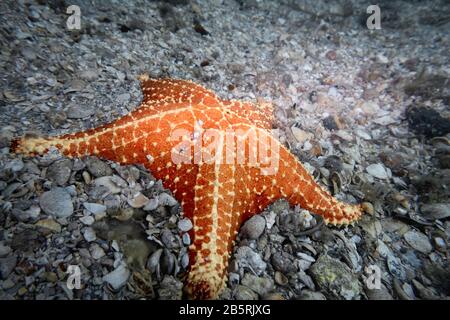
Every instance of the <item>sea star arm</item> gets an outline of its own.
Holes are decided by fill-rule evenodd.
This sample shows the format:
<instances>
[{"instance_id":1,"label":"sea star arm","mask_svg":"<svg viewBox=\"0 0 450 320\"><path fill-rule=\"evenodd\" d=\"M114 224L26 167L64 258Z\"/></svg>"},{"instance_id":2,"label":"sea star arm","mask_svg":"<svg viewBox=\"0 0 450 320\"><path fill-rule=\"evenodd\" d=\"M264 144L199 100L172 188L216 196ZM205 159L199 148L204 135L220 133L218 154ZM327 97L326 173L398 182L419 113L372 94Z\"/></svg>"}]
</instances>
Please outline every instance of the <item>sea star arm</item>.
<instances>
[{"instance_id":1,"label":"sea star arm","mask_svg":"<svg viewBox=\"0 0 450 320\"><path fill-rule=\"evenodd\" d=\"M267 184L271 186L266 192L269 198L277 199L282 198L286 198L291 205L299 205L303 208L308 210L323 217L325 223L336 225L350 224L359 219L363 212L363 207L359 204L354 205L345 203L338 200L334 197L324 188L317 183L295 156L288 151L284 146L280 146L280 156L279 167L275 176L266 176Z\"/></svg>"}]
</instances>

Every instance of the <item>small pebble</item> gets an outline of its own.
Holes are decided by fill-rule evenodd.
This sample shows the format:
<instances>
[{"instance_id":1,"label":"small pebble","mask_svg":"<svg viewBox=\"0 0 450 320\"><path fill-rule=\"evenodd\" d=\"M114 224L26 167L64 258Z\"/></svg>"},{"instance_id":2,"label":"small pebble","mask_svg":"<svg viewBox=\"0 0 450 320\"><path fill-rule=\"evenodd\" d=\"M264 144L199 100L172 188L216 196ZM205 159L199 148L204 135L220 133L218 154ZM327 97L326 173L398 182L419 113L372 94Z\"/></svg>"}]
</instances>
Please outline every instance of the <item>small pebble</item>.
<instances>
[{"instance_id":1,"label":"small pebble","mask_svg":"<svg viewBox=\"0 0 450 320\"><path fill-rule=\"evenodd\" d=\"M432 250L432 246L427 236L419 231L412 230L405 233L404 237L407 243L412 247L422 253L426 254L431 252Z\"/></svg>"},{"instance_id":2,"label":"small pebble","mask_svg":"<svg viewBox=\"0 0 450 320\"><path fill-rule=\"evenodd\" d=\"M40 220L35 224L36 226L44 228L56 233L62 232L61 231L61 226L58 222L53 219L49 218L50 219L46 219Z\"/></svg>"},{"instance_id":3,"label":"small pebble","mask_svg":"<svg viewBox=\"0 0 450 320\"><path fill-rule=\"evenodd\" d=\"M119 266L119 267L114 270L103 277L103 281L107 282L114 290L118 290L126 284L130 275L130 272L126 266L122 265Z\"/></svg>"},{"instance_id":4,"label":"small pebble","mask_svg":"<svg viewBox=\"0 0 450 320\"><path fill-rule=\"evenodd\" d=\"M92 203L84 202L83 205L87 210L93 214L100 214L106 212L106 206L101 204L96 203Z\"/></svg>"},{"instance_id":5,"label":"small pebble","mask_svg":"<svg viewBox=\"0 0 450 320\"><path fill-rule=\"evenodd\" d=\"M386 167L380 163L376 164L372 164L367 167L366 166L366 171L371 175L376 178L381 179L388 179L390 176L388 169L386 169Z\"/></svg>"},{"instance_id":6,"label":"small pebble","mask_svg":"<svg viewBox=\"0 0 450 320\"><path fill-rule=\"evenodd\" d=\"M260 215L254 215L254 216L247 220L241 228L241 233L245 238L254 239L258 239L264 231L266 223L266 221L264 217Z\"/></svg>"},{"instance_id":7,"label":"small pebble","mask_svg":"<svg viewBox=\"0 0 450 320\"><path fill-rule=\"evenodd\" d=\"M73 205L70 194L64 189L58 187L42 194L39 200L40 206L44 212L55 217L60 218L68 217L72 215L74 210Z\"/></svg>"},{"instance_id":8,"label":"small pebble","mask_svg":"<svg viewBox=\"0 0 450 320\"><path fill-rule=\"evenodd\" d=\"M95 221L95 219L91 216L84 216L79 219L83 224L88 225L92 225Z\"/></svg>"},{"instance_id":9,"label":"small pebble","mask_svg":"<svg viewBox=\"0 0 450 320\"><path fill-rule=\"evenodd\" d=\"M186 218L179 220L178 225L179 230L183 232L186 232L192 229L193 225L190 219Z\"/></svg>"},{"instance_id":10,"label":"small pebble","mask_svg":"<svg viewBox=\"0 0 450 320\"><path fill-rule=\"evenodd\" d=\"M95 240L96 240L96 234L93 228L89 227L88 227L84 230L83 235L86 241L91 242Z\"/></svg>"}]
</instances>

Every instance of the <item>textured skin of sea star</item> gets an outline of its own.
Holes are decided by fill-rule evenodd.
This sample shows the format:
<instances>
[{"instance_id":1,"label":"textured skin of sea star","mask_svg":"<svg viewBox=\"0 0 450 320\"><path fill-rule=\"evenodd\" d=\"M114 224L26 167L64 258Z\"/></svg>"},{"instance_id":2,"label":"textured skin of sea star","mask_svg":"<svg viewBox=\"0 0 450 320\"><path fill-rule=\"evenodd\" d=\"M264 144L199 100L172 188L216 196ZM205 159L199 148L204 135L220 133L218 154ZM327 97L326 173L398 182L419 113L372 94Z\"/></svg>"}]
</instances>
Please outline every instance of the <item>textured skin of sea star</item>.
<instances>
[{"instance_id":1,"label":"textured skin of sea star","mask_svg":"<svg viewBox=\"0 0 450 320\"><path fill-rule=\"evenodd\" d=\"M188 296L199 299L217 298L226 284L228 260L238 231L243 221L260 212L271 203L285 197L291 205L298 205L316 214L323 216L325 222L335 225L350 224L362 215L362 206L346 204L337 200L315 182L296 158L270 134L272 119L272 108L268 103L256 104L246 102L222 100L210 91L190 81L166 79L150 79L146 76L140 76L144 99L140 107L118 120L87 131L53 137L23 137L12 141L11 151L29 156L46 153L52 145L69 157L80 157L86 155L94 155L123 164L143 164L157 179L161 179L165 188L170 189L181 204L184 215L193 221L193 228L190 232L192 243L189 248L190 267L185 286ZM218 139L214 151L204 147L196 150L194 145L200 139L194 135L200 128L223 132L227 130L257 133L257 140L265 139L278 148L277 170L269 174L263 174L260 164L217 161L224 158L227 151L234 155L240 152L248 160L252 146L249 139L234 153L231 147ZM174 163L173 154L185 154L190 151L194 159L200 151L204 157L215 156L216 161L191 161L187 163ZM194 139L173 139L172 133L179 129L193 133ZM231 139L237 146L238 137ZM175 151L182 141L184 146Z\"/></svg>"}]
</instances>

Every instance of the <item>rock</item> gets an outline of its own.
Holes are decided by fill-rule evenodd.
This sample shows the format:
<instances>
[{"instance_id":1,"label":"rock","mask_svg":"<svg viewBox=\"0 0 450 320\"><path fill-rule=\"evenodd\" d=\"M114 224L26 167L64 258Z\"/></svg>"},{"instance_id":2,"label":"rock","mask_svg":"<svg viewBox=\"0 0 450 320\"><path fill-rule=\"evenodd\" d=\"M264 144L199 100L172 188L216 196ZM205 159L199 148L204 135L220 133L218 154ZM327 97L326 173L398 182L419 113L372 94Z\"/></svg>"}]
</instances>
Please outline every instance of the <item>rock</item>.
<instances>
[{"instance_id":1,"label":"rock","mask_svg":"<svg viewBox=\"0 0 450 320\"><path fill-rule=\"evenodd\" d=\"M299 300L327 300L325 296L322 293L305 289L306 290L302 290L301 294L296 298Z\"/></svg>"},{"instance_id":2,"label":"rock","mask_svg":"<svg viewBox=\"0 0 450 320\"><path fill-rule=\"evenodd\" d=\"M348 142L353 141L354 137L352 133L351 133L347 130L339 130L334 133L335 136L343 140Z\"/></svg>"},{"instance_id":3,"label":"rock","mask_svg":"<svg viewBox=\"0 0 450 320\"><path fill-rule=\"evenodd\" d=\"M5 290L7 290L12 288L17 284L10 278L12 277L10 277L3 281L2 285L1 283L1 288ZM0 299L1 301L1 297Z\"/></svg>"},{"instance_id":4,"label":"rock","mask_svg":"<svg viewBox=\"0 0 450 320\"><path fill-rule=\"evenodd\" d=\"M306 285L306 287L314 291L316 289L315 286L315 285L311 277L308 275L302 270L300 270L297 275L299 280L304 284Z\"/></svg>"},{"instance_id":5,"label":"rock","mask_svg":"<svg viewBox=\"0 0 450 320\"><path fill-rule=\"evenodd\" d=\"M130 271L127 268L127 267L122 264L114 270L103 277L103 281L108 283L113 289L117 291L118 290L126 284L130 275Z\"/></svg>"},{"instance_id":6,"label":"rock","mask_svg":"<svg viewBox=\"0 0 450 320\"><path fill-rule=\"evenodd\" d=\"M71 173L72 165L72 161L68 159L64 159L55 162L51 164L48 168L47 172L46 177L57 185L62 186L67 183L70 177Z\"/></svg>"},{"instance_id":7,"label":"rock","mask_svg":"<svg viewBox=\"0 0 450 320\"><path fill-rule=\"evenodd\" d=\"M18 159L13 159L13 160L8 162L4 167L5 170L9 170L13 172L19 172L23 170L24 166L24 164L22 160Z\"/></svg>"},{"instance_id":8,"label":"rock","mask_svg":"<svg viewBox=\"0 0 450 320\"><path fill-rule=\"evenodd\" d=\"M93 259L97 260L105 256L105 252L99 245L94 243L90 248L89 250L91 255Z\"/></svg>"},{"instance_id":9,"label":"rock","mask_svg":"<svg viewBox=\"0 0 450 320\"><path fill-rule=\"evenodd\" d=\"M322 122L324 126L326 129L331 131L340 129L342 126L341 122L337 116L334 116L330 115L322 120Z\"/></svg>"},{"instance_id":10,"label":"rock","mask_svg":"<svg viewBox=\"0 0 450 320\"><path fill-rule=\"evenodd\" d=\"M25 252L32 251L40 247L45 240L42 236L37 230L29 229L25 229L25 230L15 233L12 239L11 244L11 248L14 250L19 250Z\"/></svg>"},{"instance_id":11,"label":"rock","mask_svg":"<svg viewBox=\"0 0 450 320\"><path fill-rule=\"evenodd\" d=\"M168 229L163 229L160 234L160 238L162 243L169 249L177 247L178 245L177 239L173 233Z\"/></svg>"},{"instance_id":12,"label":"rock","mask_svg":"<svg viewBox=\"0 0 450 320\"><path fill-rule=\"evenodd\" d=\"M79 76L80 76L80 78L86 81L91 82L97 79L98 77L98 71L94 69L87 69L89 70L82 71Z\"/></svg>"},{"instance_id":13,"label":"rock","mask_svg":"<svg viewBox=\"0 0 450 320\"><path fill-rule=\"evenodd\" d=\"M0 258L4 258L5 257L11 252L11 248L8 246L7 246L2 242L0 242Z\"/></svg>"},{"instance_id":14,"label":"rock","mask_svg":"<svg viewBox=\"0 0 450 320\"><path fill-rule=\"evenodd\" d=\"M166 193L161 193L158 197L159 204L163 206L170 206L170 207L174 206L178 203L175 198L174 198L170 195Z\"/></svg>"},{"instance_id":15,"label":"rock","mask_svg":"<svg viewBox=\"0 0 450 320\"><path fill-rule=\"evenodd\" d=\"M79 104L72 104L68 107L67 112L67 117L70 119L81 119L86 118L91 116L95 113L95 109L86 104L81 105Z\"/></svg>"},{"instance_id":16,"label":"rock","mask_svg":"<svg viewBox=\"0 0 450 320\"><path fill-rule=\"evenodd\" d=\"M396 279L405 280L407 276L406 271L400 259L397 257L393 255L388 255L387 260L387 264L389 271Z\"/></svg>"},{"instance_id":17,"label":"rock","mask_svg":"<svg viewBox=\"0 0 450 320\"><path fill-rule=\"evenodd\" d=\"M296 272L297 271L297 267L292 256L286 252L282 251L284 252L277 252L271 256L271 261L274 269L283 273L284 274L288 274L292 272Z\"/></svg>"},{"instance_id":18,"label":"rock","mask_svg":"<svg viewBox=\"0 0 450 320\"><path fill-rule=\"evenodd\" d=\"M266 222L265 218L260 215L254 215L254 216L247 220L244 224L241 229L241 233L244 238L254 239L258 239L264 231L266 223Z\"/></svg>"},{"instance_id":19,"label":"rock","mask_svg":"<svg viewBox=\"0 0 450 320\"><path fill-rule=\"evenodd\" d=\"M269 213L264 214L266 222L266 226L267 230L270 230L274 224L275 224L277 215L272 211L267 212Z\"/></svg>"},{"instance_id":20,"label":"rock","mask_svg":"<svg viewBox=\"0 0 450 320\"><path fill-rule=\"evenodd\" d=\"M94 180L94 184L96 187L103 186L107 188L112 194L116 194L121 192L121 187L125 185L126 185L126 181L117 176L104 176L98 178Z\"/></svg>"},{"instance_id":21,"label":"rock","mask_svg":"<svg viewBox=\"0 0 450 320\"><path fill-rule=\"evenodd\" d=\"M118 211L121 207L121 201L120 196L110 194L103 199L103 202L106 207L108 212L114 212Z\"/></svg>"},{"instance_id":22,"label":"rock","mask_svg":"<svg viewBox=\"0 0 450 320\"><path fill-rule=\"evenodd\" d=\"M114 173L113 172L109 165L108 165L104 162L96 157L88 157L85 162L88 170L92 175L98 178L106 176L110 176Z\"/></svg>"},{"instance_id":23,"label":"rock","mask_svg":"<svg viewBox=\"0 0 450 320\"><path fill-rule=\"evenodd\" d=\"M367 167L366 170L370 175L376 178L381 179L386 179L390 178L391 174L389 169L384 166L383 164L379 163L375 164L372 164Z\"/></svg>"},{"instance_id":24,"label":"rock","mask_svg":"<svg viewBox=\"0 0 450 320\"><path fill-rule=\"evenodd\" d=\"M132 198L127 200L128 203L131 207L136 208L141 208L145 206L150 200L144 195L140 192L134 194Z\"/></svg>"},{"instance_id":25,"label":"rock","mask_svg":"<svg viewBox=\"0 0 450 320\"><path fill-rule=\"evenodd\" d=\"M83 205L85 208L87 210L93 214L95 215L105 213L107 208L106 207L105 205L100 204L96 203L92 203L84 202Z\"/></svg>"},{"instance_id":26,"label":"rock","mask_svg":"<svg viewBox=\"0 0 450 320\"><path fill-rule=\"evenodd\" d=\"M387 289L383 284L381 284L380 289L365 289L365 292L370 300L393 300L393 298L392 296Z\"/></svg>"},{"instance_id":27,"label":"rock","mask_svg":"<svg viewBox=\"0 0 450 320\"><path fill-rule=\"evenodd\" d=\"M176 259L175 255L171 253L168 249L164 249L160 261L160 269L162 274L172 274L177 266L176 265Z\"/></svg>"},{"instance_id":28,"label":"rock","mask_svg":"<svg viewBox=\"0 0 450 320\"><path fill-rule=\"evenodd\" d=\"M313 257L309 255L302 252L298 252L296 253L297 257L298 257L302 259L312 263L316 261L317 260Z\"/></svg>"},{"instance_id":29,"label":"rock","mask_svg":"<svg viewBox=\"0 0 450 320\"><path fill-rule=\"evenodd\" d=\"M256 293L249 288L245 286L241 285L237 285L235 289L234 290L234 295L236 300L256 300L259 298L258 297L257 293Z\"/></svg>"},{"instance_id":30,"label":"rock","mask_svg":"<svg viewBox=\"0 0 450 320\"><path fill-rule=\"evenodd\" d=\"M83 235L83 236L87 242L91 242L97 239L95 231L92 227L88 227L84 230Z\"/></svg>"},{"instance_id":31,"label":"rock","mask_svg":"<svg viewBox=\"0 0 450 320\"><path fill-rule=\"evenodd\" d=\"M241 281L242 285L246 286L255 292L262 296L266 294L271 291L274 287L274 281L271 279L260 277L255 276L248 273L246 273Z\"/></svg>"},{"instance_id":32,"label":"rock","mask_svg":"<svg viewBox=\"0 0 450 320\"><path fill-rule=\"evenodd\" d=\"M377 244L376 253L377 251L379 255L384 258L387 258L388 256L393 254L389 247L382 241L378 239L377 240Z\"/></svg>"},{"instance_id":33,"label":"rock","mask_svg":"<svg viewBox=\"0 0 450 320\"><path fill-rule=\"evenodd\" d=\"M79 219L83 224L91 226L95 221L94 217L93 217L89 215L90 216L84 216Z\"/></svg>"},{"instance_id":34,"label":"rock","mask_svg":"<svg viewBox=\"0 0 450 320\"><path fill-rule=\"evenodd\" d=\"M435 237L434 240L435 247L440 251L445 252L446 250L446 243L444 239L440 237Z\"/></svg>"},{"instance_id":35,"label":"rock","mask_svg":"<svg viewBox=\"0 0 450 320\"><path fill-rule=\"evenodd\" d=\"M14 217L19 221L25 222L31 220L35 220L39 217L41 209L37 206L31 206L28 210L24 211L14 208L13 208L11 212Z\"/></svg>"},{"instance_id":36,"label":"rock","mask_svg":"<svg viewBox=\"0 0 450 320\"><path fill-rule=\"evenodd\" d=\"M162 253L163 253L163 249L159 249L152 253L147 262L147 267L153 275L154 272L155 273L159 272L159 265Z\"/></svg>"},{"instance_id":37,"label":"rock","mask_svg":"<svg viewBox=\"0 0 450 320\"><path fill-rule=\"evenodd\" d=\"M16 266L17 262L17 257L13 255L5 258L0 258L0 279L7 279L8 277Z\"/></svg>"},{"instance_id":38,"label":"rock","mask_svg":"<svg viewBox=\"0 0 450 320\"><path fill-rule=\"evenodd\" d=\"M158 197L156 197L148 200L150 201L144 206L143 210L146 211L150 211L158 209L159 203Z\"/></svg>"},{"instance_id":39,"label":"rock","mask_svg":"<svg viewBox=\"0 0 450 320\"><path fill-rule=\"evenodd\" d=\"M267 265L262 259L259 254L253 251L250 247L246 246L241 246L243 247L239 247L237 251L236 258L238 262L241 267L250 267L252 271L253 271L258 275L262 273L266 269Z\"/></svg>"},{"instance_id":40,"label":"rock","mask_svg":"<svg viewBox=\"0 0 450 320\"><path fill-rule=\"evenodd\" d=\"M188 268L189 264L189 257L188 253L186 253L181 256L181 267L186 270Z\"/></svg>"},{"instance_id":41,"label":"rock","mask_svg":"<svg viewBox=\"0 0 450 320\"><path fill-rule=\"evenodd\" d=\"M43 219L38 221L35 225L38 227L44 228L56 233L62 232L61 231L61 225L56 221L53 219L49 218L47 219Z\"/></svg>"},{"instance_id":42,"label":"rock","mask_svg":"<svg viewBox=\"0 0 450 320\"><path fill-rule=\"evenodd\" d=\"M118 95L116 98L117 103L121 105L125 105L126 104L130 101L131 97L132 96L128 93L125 93Z\"/></svg>"},{"instance_id":43,"label":"rock","mask_svg":"<svg viewBox=\"0 0 450 320\"><path fill-rule=\"evenodd\" d=\"M365 140L371 140L372 138L369 132L366 131L361 129L356 129L355 132L356 135L361 138Z\"/></svg>"},{"instance_id":44,"label":"rock","mask_svg":"<svg viewBox=\"0 0 450 320\"><path fill-rule=\"evenodd\" d=\"M385 116L380 117L373 120L373 122L380 125L381 126L387 126L395 123L398 122L389 115L385 115Z\"/></svg>"},{"instance_id":45,"label":"rock","mask_svg":"<svg viewBox=\"0 0 450 320\"><path fill-rule=\"evenodd\" d=\"M179 220L178 225L178 229L183 232L186 232L192 229L193 225L190 219L186 218Z\"/></svg>"},{"instance_id":46,"label":"rock","mask_svg":"<svg viewBox=\"0 0 450 320\"><path fill-rule=\"evenodd\" d=\"M187 233L183 233L182 237L182 241L185 246L189 246L191 244L191 240L189 234L190 233L185 232Z\"/></svg>"},{"instance_id":47,"label":"rock","mask_svg":"<svg viewBox=\"0 0 450 320\"><path fill-rule=\"evenodd\" d=\"M319 287L323 290L327 291L339 299L341 297L347 300L355 299L359 298L360 292L358 277L354 275L348 266L336 259L332 258L327 255L321 255L318 259L312 266L310 269L312 276Z\"/></svg>"},{"instance_id":48,"label":"rock","mask_svg":"<svg viewBox=\"0 0 450 320\"><path fill-rule=\"evenodd\" d=\"M431 204L423 204L421 207L421 212L424 217L430 219L444 219L450 217L450 203L433 203Z\"/></svg>"},{"instance_id":49,"label":"rock","mask_svg":"<svg viewBox=\"0 0 450 320\"><path fill-rule=\"evenodd\" d=\"M387 232L394 232L400 235L402 235L407 232L410 228L408 225L399 220L391 218L386 218L381 221L382 228L378 229L380 234L381 230L385 230Z\"/></svg>"},{"instance_id":50,"label":"rock","mask_svg":"<svg viewBox=\"0 0 450 320\"><path fill-rule=\"evenodd\" d=\"M37 219L39 216L41 212L41 208L40 207L36 205L31 205L29 209L25 211L25 212L29 218L33 219Z\"/></svg>"},{"instance_id":51,"label":"rock","mask_svg":"<svg viewBox=\"0 0 450 320\"><path fill-rule=\"evenodd\" d=\"M284 286L288 284L289 280L284 274L278 271L276 271L274 275L275 283L279 285Z\"/></svg>"},{"instance_id":52,"label":"rock","mask_svg":"<svg viewBox=\"0 0 450 320\"><path fill-rule=\"evenodd\" d=\"M417 250L422 253L427 254L431 252L432 250L432 246L427 236L420 232L418 231L412 230L405 233L404 237L407 243L416 250Z\"/></svg>"},{"instance_id":53,"label":"rock","mask_svg":"<svg viewBox=\"0 0 450 320\"><path fill-rule=\"evenodd\" d=\"M44 212L55 217L59 218L63 218L68 217L72 215L74 210L73 205L70 194L63 188L58 187L53 189L42 194L39 200L40 206Z\"/></svg>"}]
</instances>

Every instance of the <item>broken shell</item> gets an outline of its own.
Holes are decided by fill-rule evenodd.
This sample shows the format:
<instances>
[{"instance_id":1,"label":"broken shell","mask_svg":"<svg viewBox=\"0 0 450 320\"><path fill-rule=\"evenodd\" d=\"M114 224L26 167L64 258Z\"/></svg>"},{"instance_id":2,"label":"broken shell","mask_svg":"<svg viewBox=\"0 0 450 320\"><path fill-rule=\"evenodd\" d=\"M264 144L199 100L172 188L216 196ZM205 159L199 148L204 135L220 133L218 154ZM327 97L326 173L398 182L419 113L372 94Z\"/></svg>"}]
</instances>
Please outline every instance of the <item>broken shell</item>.
<instances>
[{"instance_id":1,"label":"broken shell","mask_svg":"<svg viewBox=\"0 0 450 320\"><path fill-rule=\"evenodd\" d=\"M351 179L351 182L356 185L359 186L367 182L367 180L364 174L360 172L354 174Z\"/></svg>"},{"instance_id":2,"label":"broken shell","mask_svg":"<svg viewBox=\"0 0 450 320\"><path fill-rule=\"evenodd\" d=\"M288 279L284 274L278 271L276 271L274 276L275 282L279 285L283 286L287 285L289 280Z\"/></svg>"},{"instance_id":3,"label":"broken shell","mask_svg":"<svg viewBox=\"0 0 450 320\"><path fill-rule=\"evenodd\" d=\"M333 188L333 194L337 194L341 192L343 184L343 179L341 173L334 171L330 173L330 180L332 184Z\"/></svg>"},{"instance_id":4,"label":"broken shell","mask_svg":"<svg viewBox=\"0 0 450 320\"><path fill-rule=\"evenodd\" d=\"M435 137L429 140L433 146L445 145L450 146L450 139L445 136L441 137Z\"/></svg>"},{"instance_id":5,"label":"broken shell","mask_svg":"<svg viewBox=\"0 0 450 320\"><path fill-rule=\"evenodd\" d=\"M160 269L162 274L174 274L177 270L176 265L176 261L175 257L169 250L165 249L164 250L159 262L160 264Z\"/></svg>"},{"instance_id":6,"label":"broken shell","mask_svg":"<svg viewBox=\"0 0 450 320\"><path fill-rule=\"evenodd\" d=\"M158 249L151 255L148 261L147 266L151 273L156 273L157 277L160 277L159 264L163 249Z\"/></svg>"},{"instance_id":7,"label":"broken shell","mask_svg":"<svg viewBox=\"0 0 450 320\"><path fill-rule=\"evenodd\" d=\"M362 205L362 207L364 211L365 212L370 215L373 215L375 211L374 212L374 208L373 205L369 202L363 202Z\"/></svg>"}]
</instances>

